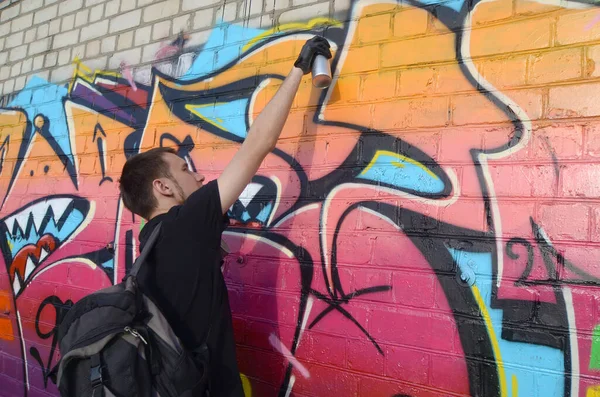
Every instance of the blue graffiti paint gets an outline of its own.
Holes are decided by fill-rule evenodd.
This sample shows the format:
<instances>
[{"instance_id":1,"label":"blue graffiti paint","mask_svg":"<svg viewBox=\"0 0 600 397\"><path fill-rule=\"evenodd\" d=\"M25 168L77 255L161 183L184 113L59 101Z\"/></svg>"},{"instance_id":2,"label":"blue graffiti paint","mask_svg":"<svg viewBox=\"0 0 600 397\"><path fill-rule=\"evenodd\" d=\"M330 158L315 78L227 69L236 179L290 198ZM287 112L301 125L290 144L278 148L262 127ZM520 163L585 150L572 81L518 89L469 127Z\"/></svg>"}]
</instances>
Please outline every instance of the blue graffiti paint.
<instances>
[{"instance_id":1,"label":"blue graffiti paint","mask_svg":"<svg viewBox=\"0 0 600 397\"><path fill-rule=\"evenodd\" d=\"M74 163L74 161L66 118L62 100L67 96L68 91L66 87L55 85L39 77L33 76L26 85L8 105L8 107L20 108L26 112L28 119L32 124L36 115L42 114L48 118L49 122L49 132L51 136L65 155Z\"/></svg>"},{"instance_id":2,"label":"blue graffiti paint","mask_svg":"<svg viewBox=\"0 0 600 397\"><path fill-rule=\"evenodd\" d=\"M462 272L471 274L475 271L475 279L474 284L478 289L484 301L492 323L492 327L498 342L500 352L505 371L508 397L516 397L510 386L514 376L518 387L518 395L532 397L560 397L564 396L565 383L564 378L564 353L558 349L539 345L508 341L501 338L502 328L503 310L491 308L492 286L492 253L476 253L447 248Z\"/></svg>"},{"instance_id":3,"label":"blue graffiti paint","mask_svg":"<svg viewBox=\"0 0 600 397\"><path fill-rule=\"evenodd\" d=\"M242 52L242 48L246 43L262 34L265 30L244 27L235 25L221 24L212 30L210 35L207 41L187 72L179 80L187 81L199 78L217 70L225 66L229 63L239 58Z\"/></svg>"},{"instance_id":4,"label":"blue graffiti paint","mask_svg":"<svg viewBox=\"0 0 600 397\"><path fill-rule=\"evenodd\" d=\"M448 1L440 0L420 0L418 3L425 5L439 5L447 7L455 11L459 12L465 3L467 1L463 0L452 0Z\"/></svg>"},{"instance_id":5,"label":"blue graffiti paint","mask_svg":"<svg viewBox=\"0 0 600 397\"><path fill-rule=\"evenodd\" d=\"M402 188L424 193L434 194L443 192L445 183L432 172L426 168L426 166L415 161L391 152L378 151L368 167L358 175L358 178L364 179L387 184L398 188Z\"/></svg>"},{"instance_id":6,"label":"blue graffiti paint","mask_svg":"<svg viewBox=\"0 0 600 397\"><path fill-rule=\"evenodd\" d=\"M247 133L246 120L246 111L249 99L239 99L228 102L218 103L208 106L197 106L189 105L188 109L207 121L223 130L245 139Z\"/></svg>"},{"instance_id":7,"label":"blue graffiti paint","mask_svg":"<svg viewBox=\"0 0 600 397\"><path fill-rule=\"evenodd\" d=\"M263 207L259 214L255 218L263 223L263 224L266 223L272 211L273 207L272 203L268 203L265 207Z\"/></svg>"}]
</instances>

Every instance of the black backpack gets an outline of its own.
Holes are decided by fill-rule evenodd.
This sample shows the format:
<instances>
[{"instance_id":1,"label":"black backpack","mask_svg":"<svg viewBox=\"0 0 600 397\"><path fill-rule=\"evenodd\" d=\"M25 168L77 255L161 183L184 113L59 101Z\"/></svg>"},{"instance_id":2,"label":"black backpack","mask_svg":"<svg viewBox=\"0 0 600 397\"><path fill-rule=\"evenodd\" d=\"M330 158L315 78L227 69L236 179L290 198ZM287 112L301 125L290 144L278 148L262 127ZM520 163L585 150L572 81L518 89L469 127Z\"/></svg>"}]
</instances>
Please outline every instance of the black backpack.
<instances>
[{"instance_id":1,"label":"black backpack","mask_svg":"<svg viewBox=\"0 0 600 397\"><path fill-rule=\"evenodd\" d=\"M186 350L158 308L138 287L136 276L156 241L160 231L160 223L152 233L146 245L134 264L129 275L119 284L98 291L79 300L65 316L58 330L59 349L62 356L58 365L56 380L62 397L144 397L148 396L175 397L209 396L209 353L206 342L193 351ZM215 286L211 304L211 318L213 314L217 289Z\"/></svg>"}]
</instances>

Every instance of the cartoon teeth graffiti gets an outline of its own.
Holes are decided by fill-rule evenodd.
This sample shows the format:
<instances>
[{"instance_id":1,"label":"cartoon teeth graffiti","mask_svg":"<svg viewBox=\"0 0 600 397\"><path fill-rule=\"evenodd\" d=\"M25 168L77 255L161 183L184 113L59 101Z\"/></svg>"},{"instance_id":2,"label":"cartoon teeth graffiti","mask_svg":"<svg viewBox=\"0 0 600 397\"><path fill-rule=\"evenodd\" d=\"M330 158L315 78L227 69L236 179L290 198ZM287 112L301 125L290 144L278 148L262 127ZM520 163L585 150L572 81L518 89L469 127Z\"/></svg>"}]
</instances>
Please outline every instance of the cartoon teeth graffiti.
<instances>
[{"instance_id":1,"label":"cartoon teeth graffiti","mask_svg":"<svg viewBox=\"0 0 600 397\"><path fill-rule=\"evenodd\" d=\"M73 236L84 222L89 211L89 202L79 197L73 196L56 196L45 198L35 201L13 214L4 219L2 225L4 240L2 244L5 263L8 267L14 294L18 296L34 271L45 259Z\"/></svg>"}]
</instances>

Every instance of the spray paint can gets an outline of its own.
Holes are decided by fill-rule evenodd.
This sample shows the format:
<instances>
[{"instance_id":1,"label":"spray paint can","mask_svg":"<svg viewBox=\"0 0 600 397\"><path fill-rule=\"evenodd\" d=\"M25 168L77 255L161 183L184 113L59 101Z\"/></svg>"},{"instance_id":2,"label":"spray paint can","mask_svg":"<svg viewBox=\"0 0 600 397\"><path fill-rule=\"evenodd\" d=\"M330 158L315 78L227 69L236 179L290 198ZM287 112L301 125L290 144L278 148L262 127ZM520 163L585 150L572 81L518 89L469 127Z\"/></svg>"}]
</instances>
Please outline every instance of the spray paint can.
<instances>
[{"instance_id":1,"label":"spray paint can","mask_svg":"<svg viewBox=\"0 0 600 397\"><path fill-rule=\"evenodd\" d=\"M323 89L327 88L331 84L332 78L331 73L331 69L329 61L325 56L321 55L317 55L313 61L312 72L312 80L313 84L316 88Z\"/></svg>"}]
</instances>

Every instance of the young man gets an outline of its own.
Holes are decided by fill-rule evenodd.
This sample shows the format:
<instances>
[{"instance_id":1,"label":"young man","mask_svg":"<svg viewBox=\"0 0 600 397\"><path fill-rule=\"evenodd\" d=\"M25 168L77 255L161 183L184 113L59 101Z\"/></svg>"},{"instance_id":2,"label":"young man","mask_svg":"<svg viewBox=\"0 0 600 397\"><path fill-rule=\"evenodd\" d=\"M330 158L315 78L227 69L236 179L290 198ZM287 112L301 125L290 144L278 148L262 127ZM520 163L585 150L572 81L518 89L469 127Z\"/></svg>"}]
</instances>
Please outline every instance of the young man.
<instances>
[{"instance_id":1,"label":"young man","mask_svg":"<svg viewBox=\"0 0 600 397\"><path fill-rule=\"evenodd\" d=\"M331 58L328 41L323 38L315 37L305 43L292 69L274 97L255 120L239 150L219 177L203 186L204 176L191 171L184 160L176 155L175 150L158 148L131 157L124 166L120 180L120 188L124 205L132 212L149 221L139 235L141 251L155 226L161 223L161 233L145 267L139 274L140 286L157 304L184 345L191 350L203 343L211 326L207 343L210 351L210 377L211 397L244 397L236 359L231 316L226 288L220 269L220 247L221 235L227 224L226 214L255 174L266 155L275 148L303 75L309 73L315 56L322 55ZM216 288L217 301L211 318L212 288Z\"/></svg>"}]
</instances>

